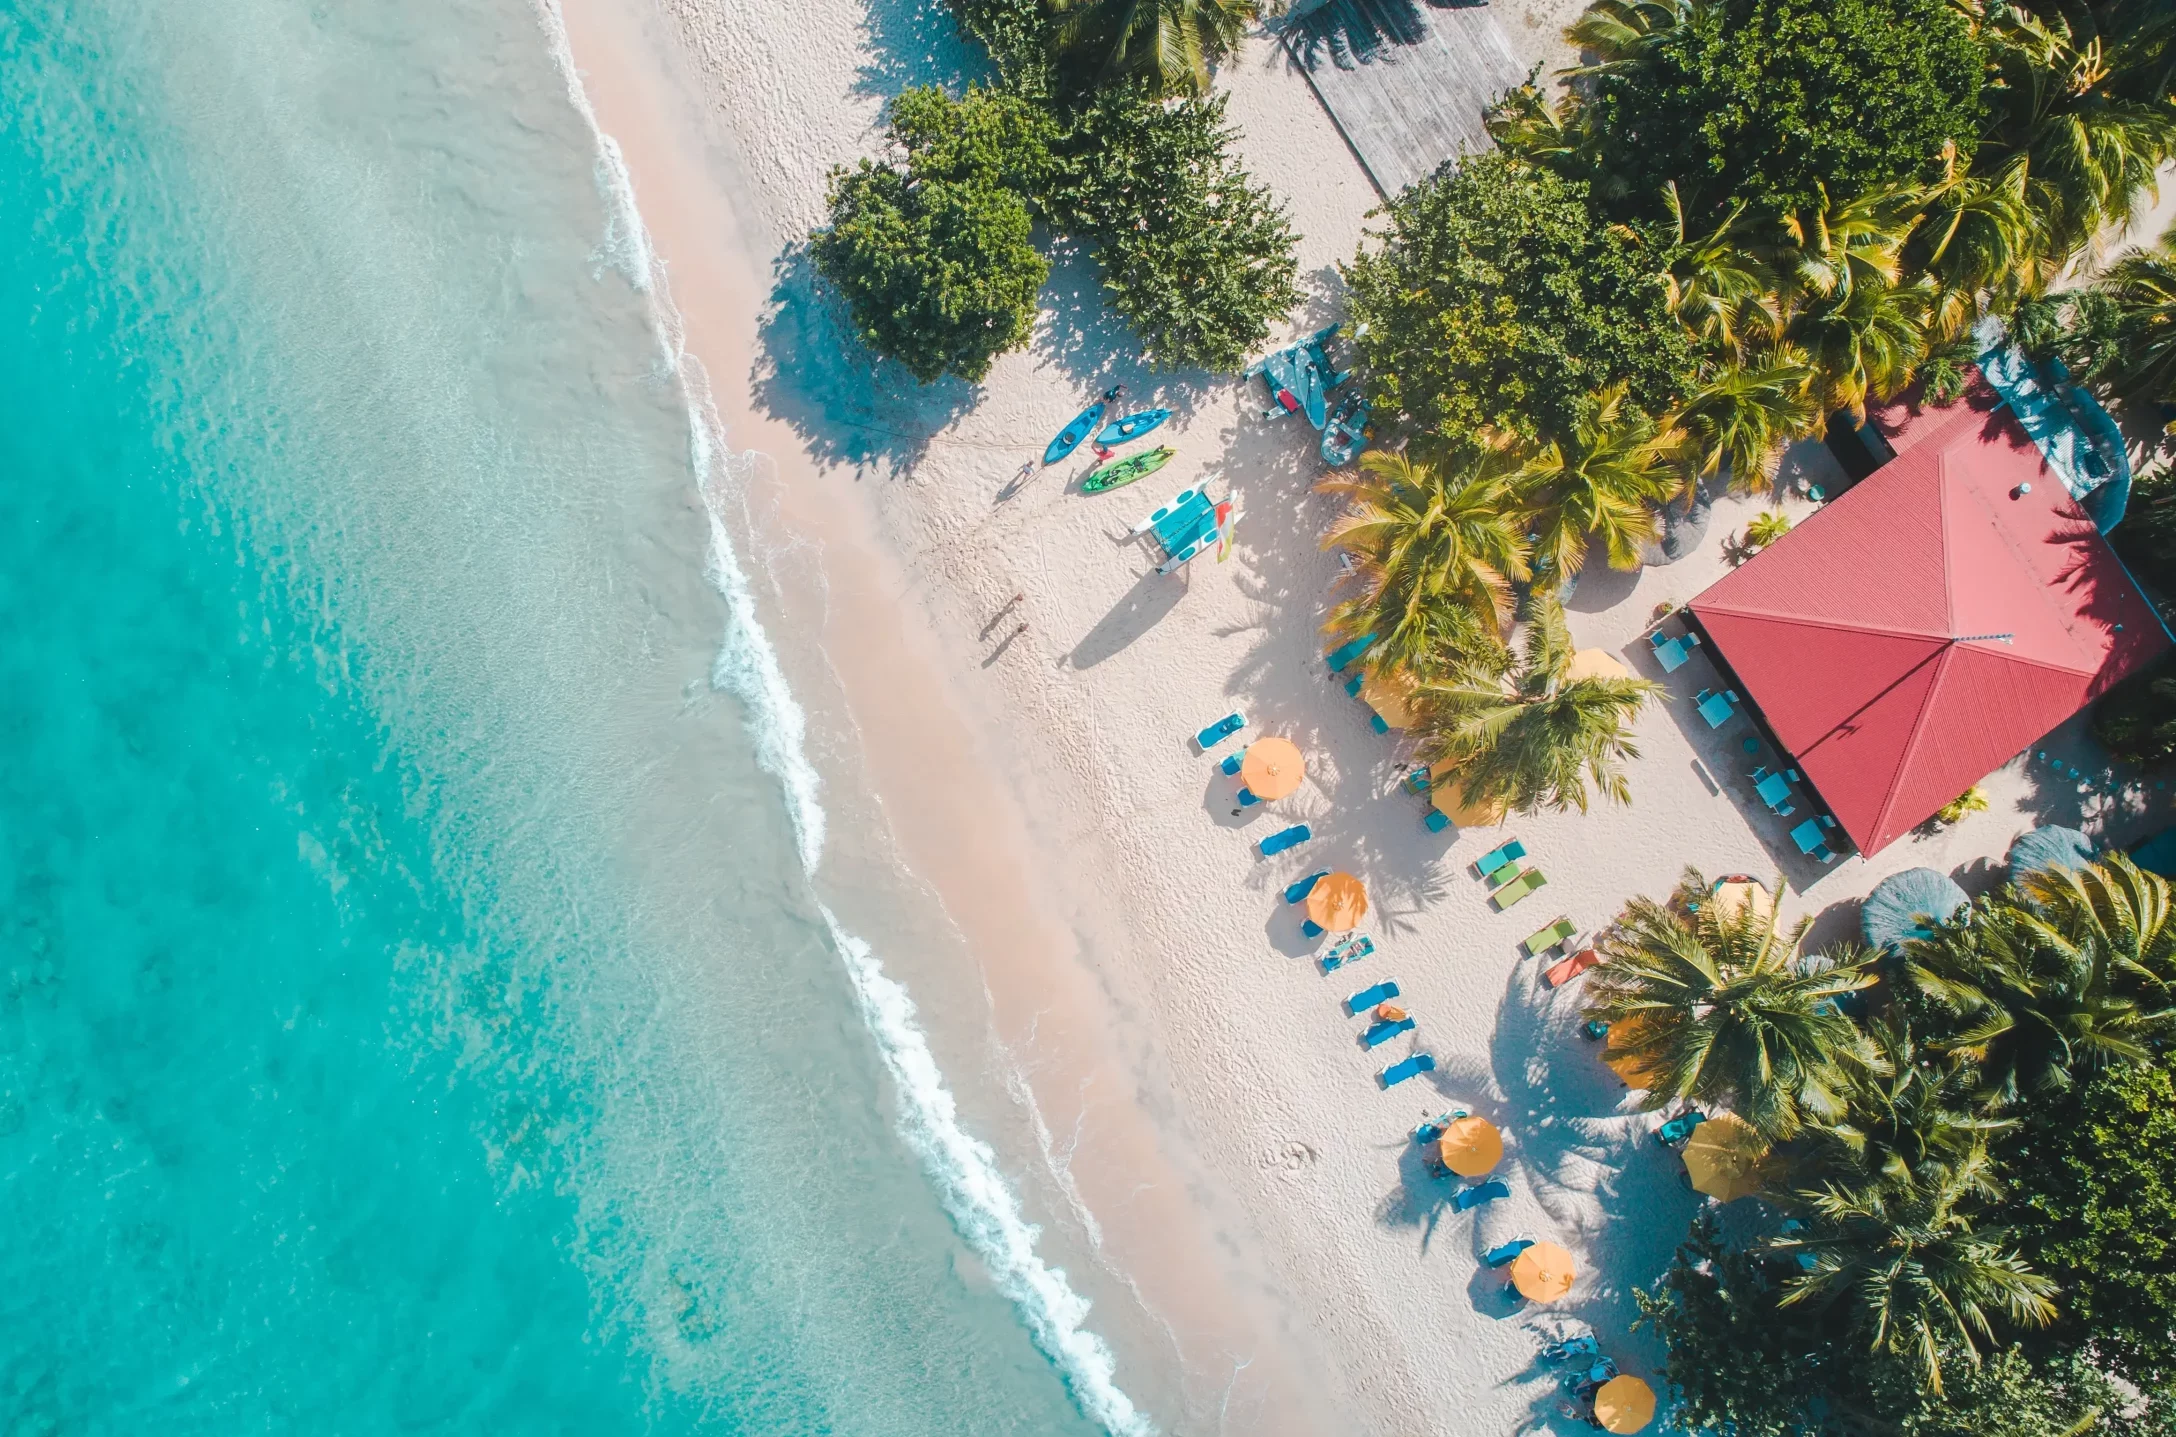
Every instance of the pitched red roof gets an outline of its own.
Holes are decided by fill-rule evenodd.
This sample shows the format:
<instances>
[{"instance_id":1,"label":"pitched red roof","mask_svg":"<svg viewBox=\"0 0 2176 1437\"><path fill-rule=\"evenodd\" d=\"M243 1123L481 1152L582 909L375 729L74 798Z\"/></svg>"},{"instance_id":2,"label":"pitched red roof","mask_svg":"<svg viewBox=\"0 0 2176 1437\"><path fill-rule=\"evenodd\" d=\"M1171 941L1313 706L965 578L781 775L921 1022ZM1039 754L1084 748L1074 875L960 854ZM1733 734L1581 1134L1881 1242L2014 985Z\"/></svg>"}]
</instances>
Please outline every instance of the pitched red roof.
<instances>
[{"instance_id":1,"label":"pitched red roof","mask_svg":"<svg viewBox=\"0 0 2176 1437\"><path fill-rule=\"evenodd\" d=\"M1977 386L1965 401L1944 408L1881 416L1897 457L1692 601L1691 611L1770 730L1863 854L1877 852L2171 645L2167 632L2111 550L1993 392Z\"/></svg>"}]
</instances>

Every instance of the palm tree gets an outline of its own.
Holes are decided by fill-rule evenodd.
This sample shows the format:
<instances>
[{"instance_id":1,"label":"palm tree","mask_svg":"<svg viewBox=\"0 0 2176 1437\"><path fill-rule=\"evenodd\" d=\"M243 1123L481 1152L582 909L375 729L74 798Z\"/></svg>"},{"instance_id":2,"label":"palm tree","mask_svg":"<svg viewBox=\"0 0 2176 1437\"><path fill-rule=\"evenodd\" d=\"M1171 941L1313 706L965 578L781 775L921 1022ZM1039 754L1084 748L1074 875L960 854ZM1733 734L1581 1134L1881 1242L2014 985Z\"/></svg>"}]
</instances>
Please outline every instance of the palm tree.
<instances>
[{"instance_id":1,"label":"palm tree","mask_svg":"<svg viewBox=\"0 0 2176 1437\"><path fill-rule=\"evenodd\" d=\"M1812 368L1801 355L1787 348L1768 353L1758 365L1724 364L1714 371L1667 422L1686 436L1686 444L1701 476L1727 471L1732 489L1744 492L1771 478L1785 446L1818 431L1823 413L1814 393Z\"/></svg>"},{"instance_id":2,"label":"palm tree","mask_svg":"<svg viewBox=\"0 0 2176 1437\"><path fill-rule=\"evenodd\" d=\"M1928 318L1933 335L1945 341L1963 336L1989 305L2007 309L2019 300L2039 295L2053 275L2048 259L2049 237L2044 223L2027 198L2023 167L2014 165L1990 175L1958 166L1953 143L1945 153L1945 179L1927 190L1923 217L1907 246L1907 267L1930 277L1934 288Z\"/></svg>"},{"instance_id":3,"label":"palm tree","mask_svg":"<svg viewBox=\"0 0 2176 1437\"><path fill-rule=\"evenodd\" d=\"M1520 471L1519 484L1538 517L1533 539L1536 570L1554 584L1579 571L1592 541L1599 541L1611 567L1628 570L1639 566L1641 547L1659 535L1659 525L1653 506L1677 492L1682 484L1665 461L1682 436L1662 429L1654 420L1627 402L1625 385L1619 384L1594 396L1593 413L1577 425L1568 440L1550 440L1532 452Z\"/></svg>"},{"instance_id":4,"label":"palm tree","mask_svg":"<svg viewBox=\"0 0 2176 1437\"><path fill-rule=\"evenodd\" d=\"M1772 298L1777 280L1750 241L1744 221L1746 202L1738 201L1706 235L1689 237L1676 182L1666 184L1663 195L1672 226L1672 240L1663 276L1671 309L1693 340L1730 361L1744 361L1748 343L1775 338L1777 315Z\"/></svg>"},{"instance_id":5,"label":"palm tree","mask_svg":"<svg viewBox=\"0 0 2176 1437\"><path fill-rule=\"evenodd\" d=\"M1894 1014L1867 1024L1868 1047L1842 1051L1844 1116L1808 1129L1815 1166L1846 1185L1877 1182L1897 1190L1921 1183L1935 1169L1955 1164L1994 1135L2017 1126L2019 1120L1974 1112L1969 1077L1920 1046L1906 1022Z\"/></svg>"},{"instance_id":6,"label":"palm tree","mask_svg":"<svg viewBox=\"0 0 2176 1437\"><path fill-rule=\"evenodd\" d=\"M2095 285L2112 308L2114 343L2109 346L2109 358L2095 374L2128 400L2152 404L2176 404L2176 226L2152 245L2125 253Z\"/></svg>"},{"instance_id":7,"label":"palm tree","mask_svg":"<svg viewBox=\"0 0 2176 1437\"><path fill-rule=\"evenodd\" d=\"M1518 460L1506 450L1484 449L1467 459L1372 450L1363 455L1357 475L1323 480L1318 489L1351 501L1349 507L1323 538L1323 547L1343 548L1353 559L1350 581L1358 591L1334 607L1327 626L1349 638L1373 635L1367 658L1370 669L1425 675L1502 648L1502 629L1511 609L1511 583L1529 578L1523 506L1514 483Z\"/></svg>"},{"instance_id":8,"label":"palm tree","mask_svg":"<svg viewBox=\"0 0 2176 1437\"><path fill-rule=\"evenodd\" d=\"M2076 939L2022 905L1999 897L1979 902L1926 939L1905 944L1904 981L1955 1028L1928 1046L1971 1066L1986 1106L2004 1108L2027 1096L2065 1090L2082 1069L2109 1062L2141 1062L2151 1058L2150 1043L2176 1023L2162 981L2122 955L2119 948L2090 938Z\"/></svg>"},{"instance_id":9,"label":"palm tree","mask_svg":"<svg viewBox=\"0 0 2176 1437\"><path fill-rule=\"evenodd\" d=\"M1681 1099L1728 1106L1773 1140L1790 1137L1809 1121L1838 1121L1844 1113L1838 1055L1864 1047L1858 1028L1835 1006L1837 997L1872 984L1871 953L1845 949L1828 965L1794 961L1810 919L1783 931L1767 906L1748 901L1731 912L1708 900L1689 910L1691 895L1707 896L1707 884L1697 870L1688 869L1676 903L1635 898L1600 946L1606 960L1588 976L1587 1013L1612 1025L1612 1045L1634 1053L1648 1077L1645 1104L1651 1110Z\"/></svg>"},{"instance_id":10,"label":"palm tree","mask_svg":"<svg viewBox=\"0 0 2176 1437\"><path fill-rule=\"evenodd\" d=\"M2048 251L2056 267L2108 227L2126 220L2137 198L2152 187L2157 166L2176 153L2176 112L2166 104L2166 90L2140 92L2135 71L2099 35L2077 35L2069 18L2050 19L2017 6L2001 6L1979 27L1993 76L1983 90L1987 113L1973 165L1984 175L2016 169L2022 177L2023 192L2046 226ZM2142 58L2149 48L2131 38Z\"/></svg>"},{"instance_id":11,"label":"palm tree","mask_svg":"<svg viewBox=\"0 0 2176 1437\"><path fill-rule=\"evenodd\" d=\"M2144 1001L2165 1008L2170 1000L2169 985L2176 980L2176 914L2172 914L2170 883L2158 875L2141 869L2120 851L2076 870L2059 866L2028 875L2019 886L2031 909L2022 915L2044 943L2073 965L2086 961L2085 949L2100 951L2117 979Z\"/></svg>"},{"instance_id":12,"label":"palm tree","mask_svg":"<svg viewBox=\"0 0 2176 1437\"><path fill-rule=\"evenodd\" d=\"M1447 782L1454 776L1463 799L1470 804L1498 802L1515 811L1588 809L1590 785L1610 802L1628 803L1630 793L1619 763L1639 754L1628 728L1658 684L1629 676L1574 676L1574 650L1560 604L1548 595L1530 601L1520 663L1507 678L1470 670L1448 679L1423 680L1408 698L1419 756Z\"/></svg>"},{"instance_id":13,"label":"palm tree","mask_svg":"<svg viewBox=\"0 0 2176 1437\"><path fill-rule=\"evenodd\" d=\"M1909 385L1926 350L1923 322L1930 293L1926 285L1894 286L1875 278L1858 281L1840 295L1813 299L1792 316L1786 333L1804 351L1813 374L1812 391L1825 410L1846 409L1862 413L1868 401L1884 401Z\"/></svg>"},{"instance_id":14,"label":"palm tree","mask_svg":"<svg viewBox=\"0 0 2176 1437\"><path fill-rule=\"evenodd\" d=\"M1815 1304L1840 1308L1851 1325L1868 1338L1870 1350L1916 1361L1932 1391L1942 1391L1941 1354L1948 1348L1978 1362L1976 1339L1995 1340L1994 1317L2019 1325L2042 1326L2053 1319L2056 1285L2003 1246L2000 1231L1975 1231L1966 1209L1971 1202L1997 1196L1990 1158L1982 1141L1954 1162L1929 1167L1925 1181L1903 1186L1874 1182L1850 1186L1830 1185L1797 1194L1813 1215L1811 1226L1768 1244L1783 1256L1811 1258L1812 1267L1789 1282L1779 1305Z\"/></svg>"},{"instance_id":15,"label":"palm tree","mask_svg":"<svg viewBox=\"0 0 2176 1437\"><path fill-rule=\"evenodd\" d=\"M1847 296L1858 286L1877 282L1892 286L1899 282L1904 248L1919 220L1922 196L1914 186L1897 184L1875 187L1844 201L1831 200L1824 186L1818 188L1819 203L1781 217L1779 242L1772 246L1765 260L1780 282L1785 300L1804 295L1829 300Z\"/></svg>"},{"instance_id":16,"label":"palm tree","mask_svg":"<svg viewBox=\"0 0 2176 1437\"><path fill-rule=\"evenodd\" d=\"M1059 18L1053 39L1060 78L1069 89L1088 92L1135 79L1157 97L1206 93L1210 83L1210 67L1231 52L1260 12L1257 0L1050 0Z\"/></svg>"},{"instance_id":17,"label":"palm tree","mask_svg":"<svg viewBox=\"0 0 2176 1437\"><path fill-rule=\"evenodd\" d=\"M1628 67L1640 61L1659 40L1694 21L1707 9L1706 0L1594 0L1564 32L1565 38L1575 46L1598 57L1593 64L1562 72L1566 78L1577 78Z\"/></svg>"}]
</instances>

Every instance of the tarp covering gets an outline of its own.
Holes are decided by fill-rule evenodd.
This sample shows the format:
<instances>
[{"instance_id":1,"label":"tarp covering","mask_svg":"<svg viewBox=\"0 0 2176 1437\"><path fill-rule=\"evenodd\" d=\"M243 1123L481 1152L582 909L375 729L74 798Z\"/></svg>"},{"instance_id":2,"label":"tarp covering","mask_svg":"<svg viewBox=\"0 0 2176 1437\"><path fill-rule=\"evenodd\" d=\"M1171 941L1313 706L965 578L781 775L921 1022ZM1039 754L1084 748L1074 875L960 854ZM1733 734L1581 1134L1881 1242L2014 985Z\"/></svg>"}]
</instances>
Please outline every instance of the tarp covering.
<instances>
[{"instance_id":1,"label":"tarp covering","mask_svg":"<svg viewBox=\"0 0 2176 1437\"><path fill-rule=\"evenodd\" d=\"M1948 876L1930 868L1920 867L1899 872L1882 881L1864 901L1861 914L1862 933L1867 943L1875 948L1895 948L1906 940L1932 936L1926 920L1944 921L1969 902L1967 893Z\"/></svg>"},{"instance_id":2,"label":"tarp covering","mask_svg":"<svg viewBox=\"0 0 2176 1437\"><path fill-rule=\"evenodd\" d=\"M2171 645L2167 633L2112 551L1989 388L1976 384L1963 403L1911 413L1889 437L1899 456L1704 592L1688 607L1750 702L1859 850L1875 853Z\"/></svg>"}]
</instances>

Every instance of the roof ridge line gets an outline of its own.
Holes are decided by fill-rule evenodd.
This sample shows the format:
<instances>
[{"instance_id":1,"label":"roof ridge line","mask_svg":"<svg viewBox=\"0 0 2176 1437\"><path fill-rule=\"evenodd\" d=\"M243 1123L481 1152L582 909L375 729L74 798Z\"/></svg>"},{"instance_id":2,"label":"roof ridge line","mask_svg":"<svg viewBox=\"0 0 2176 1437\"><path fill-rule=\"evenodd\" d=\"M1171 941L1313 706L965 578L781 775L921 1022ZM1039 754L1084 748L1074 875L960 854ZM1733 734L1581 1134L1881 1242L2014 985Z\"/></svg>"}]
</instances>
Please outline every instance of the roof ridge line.
<instances>
[{"instance_id":1,"label":"roof ridge line","mask_svg":"<svg viewBox=\"0 0 2176 1437\"><path fill-rule=\"evenodd\" d=\"M1882 627L1864 623L1854 624L1750 607L1713 605L1708 610L1726 616L1754 618L1776 622L1785 622L1844 633L1877 635L1883 637L1922 638L1941 643L1953 642L1951 635L1894 626ZM1700 606L1688 605L1697 615Z\"/></svg>"},{"instance_id":2,"label":"roof ridge line","mask_svg":"<svg viewBox=\"0 0 2176 1437\"><path fill-rule=\"evenodd\" d=\"M1904 743L1899 748L1896 763L1883 785L1884 799L1876 814L1870 832L1877 836L1884 830L1888 818L1900 797L1897 779L1907 770L1926 726L1927 718L1933 706L1932 698L1939 690L1951 655L1959 645L1953 642L1945 646L1934 658L1934 671L1929 680L1925 697L1914 715L1911 729Z\"/></svg>"}]
</instances>

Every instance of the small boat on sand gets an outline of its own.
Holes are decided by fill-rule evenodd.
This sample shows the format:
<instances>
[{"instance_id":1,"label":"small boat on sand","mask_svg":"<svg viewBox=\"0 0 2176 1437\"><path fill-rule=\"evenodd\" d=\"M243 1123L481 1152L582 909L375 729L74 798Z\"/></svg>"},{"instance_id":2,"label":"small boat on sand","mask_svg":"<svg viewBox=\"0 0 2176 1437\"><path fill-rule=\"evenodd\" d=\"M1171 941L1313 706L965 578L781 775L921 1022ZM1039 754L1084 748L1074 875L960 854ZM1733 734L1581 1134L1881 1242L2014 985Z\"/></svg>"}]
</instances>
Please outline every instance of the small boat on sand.
<instances>
[{"instance_id":1,"label":"small boat on sand","mask_svg":"<svg viewBox=\"0 0 2176 1437\"><path fill-rule=\"evenodd\" d=\"M1082 481L1082 492L1099 493L1129 484L1163 467L1175 454L1175 449L1167 445L1103 465L1091 471Z\"/></svg>"},{"instance_id":2,"label":"small boat on sand","mask_svg":"<svg viewBox=\"0 0 2176 1437\"><path fill-rule=\"evenodd\" d=\"M1168 408L1155 408L1142 411L1111 421L1096 436L1096 443L1107 447L1136 439L1157 428L1172 416L1174 411Z\"/></svg>"},{"instance_id":3,"label":"small boat on sand","mask_svg":"<svg viewBox=\"0 0 2176 1437\"><path fill-rule=\"evenodd\" d=\"M1057 463L1074 451L1096 428L1107 411L1110 403L1122 392L1122 385L1106 391L1103 397L1076 416L1051 440L1044 453L1043 462L1046 466Z\"/></svg>"},{"instance_id":4,"label":"small boat on sand","mask_svg":"<svg viewBox=\"0 0 2176 1437\"><path fill-rule=\"evenodd\" d=\"M1342 399L1325 424L1320 449L1324 461L1332 467L1341 467L1351 462L1366 445L1366 426L1372 410L1367 402L1359 393L1349 393Z\"/></svg>"}]
</instances>

